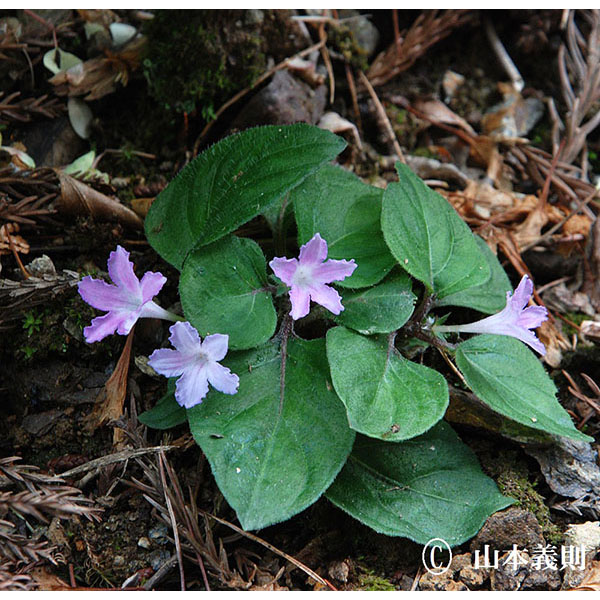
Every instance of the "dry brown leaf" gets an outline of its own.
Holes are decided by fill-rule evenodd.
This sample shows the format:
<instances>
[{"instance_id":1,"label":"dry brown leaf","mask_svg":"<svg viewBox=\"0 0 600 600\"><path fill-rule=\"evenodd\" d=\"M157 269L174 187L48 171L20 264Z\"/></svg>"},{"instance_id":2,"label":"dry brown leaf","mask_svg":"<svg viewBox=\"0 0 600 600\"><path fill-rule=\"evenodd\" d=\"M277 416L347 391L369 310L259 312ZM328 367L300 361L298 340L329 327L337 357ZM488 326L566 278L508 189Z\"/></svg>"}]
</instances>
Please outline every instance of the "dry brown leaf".
<instances>
[{"instance_id":1,"label":"dry brown leaf","mask_svg":"<svg viewBox=\"0 0 600 600\"><path fill-rule=\"evenodd\" d=\"M143 220L133 211L116 200L100 192L59 170L55 170L59 178L61 195L56 202L56 208L62 213L78 215L89 215L100 220L117 221L125 226L137 229L143 229Z\"/></svg>"},{"instance_id":2,"label":"dry brown leaf","mask_svg":"<svg viewBox=\"0 0 600 600\"><path fill-rule=\"evenodd\" d=\"M88 419L88 427L92 430L97 428L110 421L116 420L123 416L123 409L126 396L128 376L133 336L135 326L130 332L118 362L111 376L107 381L103 389L98 396L92 412ZM113 438L113 445L118 447L123 440L123 432L120 428L115 428Z\"/></svg>"},{"instance_id":3,"label":"dry brown leaf","mask_svg":"<svg viewBox=\"0 0 600 600\"><path fill-rule=\"evenodd\" d=\"M502 103L493 107L482 117L481 124L485 134L490 136L494 139L505 141L522 140L522 136L527 134L543 114L543 104L538 98L530 98L524 99L520 93L511 84L500 82L498 88L504 98Z\"/></svg>"},{"instance_id":4,"label":"dry brown leaf","mask_svg":"<svg viewBox=\"0 0 600 600\"><path fill-rule=\"evenodd\" d=\"M22 254L28 254L30 248L28 243L21 235L15 235L15 233L19 231L19 227L17 223L8 223L0 227L0 255L12 253L11 242L15 252Z\"/></svg>"},{"instance_id":5,"label":"dry brown leaf","mask_svg":"<svg viewBox=\"0 0 600 600\"><path fill-rule=\"evenodd\" d=\"M558 330L554 322L547 320L536 330L537 336L546 348L546 354L543 358L543 361L553 368L558 368L562 362L562 350L572 350L572 346L565 336Z\"/></svg>"},{"instance_id":6,"label":"dry brown leaf","mask_svg":"<svg viewBox=\"0 0 600 600\"><path fill-rule=\"evenodd\" d=\"M51 573L45 567L40 567L32 570L29 574L33 581L36 588L41 591L59 591L72 590L73 588L59 577Z\"/></svg>"},{"instance_id":7,"label":"dry brown leaf","mask_svg":"<svg viewBox=\"0 0 600 600\"><path fill-rule=\"evenodd\" d=\"M337 113L332 111L328 111L322 116L318 124L319 128L327 130L337 134L348 132L352 135L356 144L359 149L362 149L362 145L357 127L352 123Z\"/></svg>"},{"instance_id":8,"label":"dry brown leaf","mask_svg":"<svg viewBox=\"0 0 600 600\"><path fill-rule=\"evenodd\" d=\"M542 234L542 229L549 221L548 215L545 209L546 205L538 202L538 205L531 211L523 222L514 228L514 238L518 246L519 250L539 240Z\"/></svg>"},{"instance_id":9,"label":"dry brown leaf","mask_svg":"<svg viewBox=\"0 0 600 600\"><path fill-rule=\"evenodd\" d=\"M447 125L456 126L473 136L477 135L469 123L450 109L442 101L435 99L417 99L413 104L414 108L422 113L433 122L442 123Z\"/></svg>"},{"instance_id":10,"label":"dry brown leaf","mask_svg":"<svg viewBox=\"0 0 600 600\"><path fill-rule=\"evenodd\" d=\"M580 330L582 335L595 341L600 342L600 322L588 320L581 321Z\"/></svg>"},{"instance_id":11,"label":"dry brown leaf","mask_svg":"<svg viewBox=\"0 0 600 600\"><path fill-rule=\"evenodd\" d=\"M59 95L80 96L85 94L85 100L95 100L115 91L117 83L127 85L130 73L138 68L141 54L146 40L141 36L131 41L121 52L113 53L106 49L107 56L94 58L78 64L66 71L59 72L48 81L55 86L55 92Z\"/></svg>"},{"instance_id":12,"label":"dry brown leaf","mask_svg":"<svg viewBox=\"0 0 600 600\"><path fill-rule=\"evenodd\" d=\"M571 591L600 591L600 561L592 561L592 562L585 576L581 582L580 585L574 588L571 588Z\"/></svg>"},{"instance_id":13,"label":"dry brown leaf","mask_svg":"<svg viewBox=\"0 0 600 600\"><path fill-rule=\"evenodd\" d=\"M573 216L567 221L566 221L562 227L562 231L563 235L568 236L582 235L586 240L589 234L592 221L587 215L580 215L578 214Z\"/></svg>"},{"instance_id":14,"label":"dry brown leaf","mask_svg":"<svg viewBox=\"0 0 600 600\"><path fill-rule=\"evenodd\" d=\"M135 198L131 201L131 205L132 209L140 218L144 219L149 211L150 207L155 199L155 197L144 197L142 198Z\"/></svg>"}]
</instances>

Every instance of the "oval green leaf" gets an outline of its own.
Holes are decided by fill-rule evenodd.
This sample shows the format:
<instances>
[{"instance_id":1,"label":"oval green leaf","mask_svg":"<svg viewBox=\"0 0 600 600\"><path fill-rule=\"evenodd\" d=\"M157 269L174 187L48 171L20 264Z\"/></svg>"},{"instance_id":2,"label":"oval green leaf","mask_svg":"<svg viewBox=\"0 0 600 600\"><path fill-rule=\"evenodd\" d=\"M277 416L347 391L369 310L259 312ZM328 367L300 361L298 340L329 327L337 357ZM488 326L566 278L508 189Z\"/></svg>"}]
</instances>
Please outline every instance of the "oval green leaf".
<instances>
[{"instance_id":1,"label":"oval green leaf","mask_svg":"<svg viewBox=\"0 0 600 600\"><path fill-rule=\"evenodd\" d=\"M436 371L403 358L385 337L368 338L342 327L337 327L327 331L327 351L334 387L347 410L349 423L352 428L371 437L379 438L386 441L398 441L413 438L428 430L443 417L449 401L448 386L443 376Z\"/></svg>"},{"instance_id":2,"label":"oval green leaf","mask_svg":"<svg viewBox=\"0 0 600 600\"><path fill-rule=\"evenodd\" d=\"M185 167L154 201L145 221L146 235L151 245L164 259L180 269L186 257L191 250L208 244L223 237L259 214L267 207L289 191L342 151L346 144L341 138L311 125L301 123L287 126L268 126L253 128L225 138L205 151Z\"/></svg>"},{"instance_id":3,"label":"oval green leaf","mask_svg":"<svg viewBox=\"0 0 600 600\"><path fill-rule=\"evenodd\" d=\"M494 481L483 474L475 456L448 425L442 422L420 437L405 442L394 444L359 436L346 465L326 494L329 500L358 520L380 533L408 538L423 545L433 538L442 538L452 546L458 545L473 537L491 514L512 504L514 500L501 495Z\"/></svg>"},{"instance_id":4,"label":"oval green leaf","mask_svg":"<svg viewBox=\"0 0 600 600\"><path fill-rule=\"evenodd\" d=\"M479 248L471 231L445 199L431 189L405 165L396 164L400 182L389 184L384 194L381 224L385 240L392 254L406 271L423 283L439 298L482 284L490 278L490 270L485 257Z\"/></svg>"},{"instance_id":5,"label":"oval green leaf","mask_svg":"<svg viewBox=\"0 0 600 600\"><path fill-rule=\"evenodd\" d=\"M185 262L180 281L180 296L185 316L203 337L216 332L229 335L229 349L245 349L262 345L274 334L277 318L267 280L265 259L259 246L252 240L230 236L204 248L193 251Z\"/></svg>"},{"instance_id":6,"label":"oval green leaf","mask_svg":"<svg viewBox=\"0 0 600 600\"><path fill-rule=\"evenodd\" d=\"M399 271L392 274L382 282L372 287L361 290L345 290L341 293L344 310L335 318L338 323L367 335L396 331L405 324L413 312L416 297L412 292L411 280L406 273Z\"/></svg>"},{"instance_id":7,"label":"oval green leaf","mask_svg":"<svg viewBox=\"0 0 600 600\"><path fill-rule=\"evenodd\" d=\"M169 429L187 421L187 411L176 402L174 395L176 384L176 378L169 378L168 383L167 392L156 404L153 408L140 414L138 420L150 428L162 430Z\"/></svg>"},{"instance_id":8,"label":"oval green leaf","mask_svg":"<svg viewBox=\"0 0 600 600\"><path fill-rule=\"evenodd\" d=\"M378 282L391 270L395 263L383 239L380 223L382 190L365 184L355 175L337 166L326 165L291 193L290 198L293 202L298 230L298 240L300 245L306 243L318 232L328 245L328 258L339 259L355 259L357 267L351 277L335 284L342 287L351 288L367 287Z\"/></svg>"},{"instance_id":9,"label":"oval green leaf","mask_svg":"<svg viewBox=\"0 0 600 600\"><path fill-rule=\"evenodd\" d=\"M456 362L468 385L479 398L495 411L523 425L559 436L563 436L578 440L593 441L593 439L577 430L568 414L559 403L556 397L556 387L535 355L520 341L512 337L497 335L478 335L458 345L456 356Z\"/></svg>"},{"instance_id":10,"label":"oval green leaf","mask_svg":"<svg viewBox=\"0 0 600 600\"><path fill-rule=\"evenodd\" d=\"M487 314L492 314L498 312L506 306L506 291L512 291L512 286L502 266L497 258L484 240L476 235L475 240L490 267L490 276L486 282L477 286L449 295L436 302L436 306L460 306L474 309Z\"/></svg>"},{"instance_id":11,"label":"oval green leaf","mask_svg":"<svg viewBox=\"0 0 600 600\"><path fill-rule=\"evenodd\" d=\"M233 397L211 391L202 404L188 410L188 416L191 432L210 462L218 486L235 511L244 529L259 529L287 519L308 507L321 496L341 469L351 450L355 434L348 426L344 408L331 387L323 339L308 341L294 339L288 341L284 375L282 379L282 352L276 341L255 350L237 354L224 363L240 376L239 392Z\"/></svg>"}]
</instances>

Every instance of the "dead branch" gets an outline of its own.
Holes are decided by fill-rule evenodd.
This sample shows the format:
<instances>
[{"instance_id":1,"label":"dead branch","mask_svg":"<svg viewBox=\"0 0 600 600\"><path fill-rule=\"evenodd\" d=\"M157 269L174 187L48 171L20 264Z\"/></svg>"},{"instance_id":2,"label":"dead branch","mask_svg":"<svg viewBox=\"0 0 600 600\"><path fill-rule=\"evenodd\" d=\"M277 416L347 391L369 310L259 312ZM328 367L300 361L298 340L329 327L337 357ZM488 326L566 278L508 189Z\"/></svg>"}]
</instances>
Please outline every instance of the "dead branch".
<instances>
[{"instance_id":1,"label":"dead branch","mask_svg":"<svg viewBox=\"0 0 600 600\"><path fill-rule=\"evenodd\" d=\"M45 94L38 98L26 98L18 99L21 93L17 91L2 99L4 93L0 91L0 124L6 124L12 121L15 121L23 123L32 121L36 118L55 118L66 111L66 106L57 98L50 98Z\"/></svg>"},{"instance_id":2,"label":"dead branch","mask_svg":"<svg viewBox=\"0 0 600 600\"><path fill-rule=\"evenodd\" d=\"M395 40L386 50L377 56L367 72L367 77L373 86L381 86L408 68L433 45L450 34L454 29L467 23L472 19L473 13L467 10L448 10L441 12L436 10L422 12L409 29L401 34L400 38Z\"/></svg>"},{"instance_id":3,"label":"dead branch","mask_svg":"<svg viewBox=\"0 0 600 600\"><path fill-rule=\"evenodd\" d=\"M90 506L91 500L82 495L81 491L76 488L65 485L65 481L61 477L43 474L35 466L17 464L19 457L10 457L0 460L0 489L7 490L0 493L0 517L4 517L10 513L31 515L43 523L48 523L47 516L62 518L67 518L75 514L84 516L90 520L99 521L101 509Z\"/></svg>"},{"instance_id":4,"label":"dead branch","mask_svg":"<svg viewBox=\"0 0 600 600\"><path fill-rule=\"evenodd\" d=\"M33 582L31 576L25 573L19 572L12 572L8 564L0 564L0 591L25 591L33 589Z\"/></svg>"},{"instance_id":5,"label":"dead branch","mask_svg":"<svg viewBox=\"0 0 600 600\"><path fill-rule=\"evenodd\" d=\"M585 147L587 137L600 123L600 112L593 110L594 104L600 100L600 10L569 10L566 26L566 41L561 44L558 54L558 65L563 97L567 107L567 112L564 116L564 123L556 113L553 118L558 119L558 129L564 130L566 143L560 156L562 161L571 164ZM582 170L587 172L587 157L582 156ZM555 151L558 146L558 139L554 138ZM587 36L582 33L582 28L588 29Z\"/></svg>"}]
</instances>

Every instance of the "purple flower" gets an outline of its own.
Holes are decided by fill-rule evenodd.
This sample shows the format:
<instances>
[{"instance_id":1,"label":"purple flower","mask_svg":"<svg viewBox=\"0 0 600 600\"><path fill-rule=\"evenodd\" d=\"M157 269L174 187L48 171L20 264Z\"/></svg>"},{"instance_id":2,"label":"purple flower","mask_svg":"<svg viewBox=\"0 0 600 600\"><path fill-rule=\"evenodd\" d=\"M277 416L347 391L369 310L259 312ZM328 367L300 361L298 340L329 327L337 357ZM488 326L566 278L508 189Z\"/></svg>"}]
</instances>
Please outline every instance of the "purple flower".
<instances>
[{"instance_id":1,"label":"purple flower","mask_svg":"<svg viewBox=\"0 0 600 600\"><path fill-rule=\"evenodd\" d=\"M537 328L548 318L547 308L539 306L526 307L533 293L533 284L526 274L521 280L514 294L507 292L507 300L505 308L496 314L470 324L451 326L443 326L435 327L436 332L456 332L497 334L515 337L528 345L542 355L546 353L545 347L531 330Z\"/></svg>"},{"instance_id":2,"label":"purple flower","mask_svg":"<svg viewBox=\"0 0 600 600\"><path fill-rule=\"evenodd\" d=\"M171 333L169 340L176 349L156 349L149 358L149 364L157 372L167 377L179 377L176 383L175 399L184 408L188 409L202 402L209 389L209 383L216 389L226 394L236 394L240 382L238 376L217 362L225 357L228 347L228 335L216 334L207 336L203 342L195 328L188 322L177 322L169 328Z\"/></svg>"},{"instance_id":3,"label":"purple flower","mask_svg":"<svg viewBox=\"0 0 600 600\"><path fill-rule=\"evenodd\" d=\"M292 308L290 314L294 320L300 319L308 314L311 300L323 306L334 314L338 314L345 309L341 303L341 298L337 291L325 284L335 281L340 281L351 275L357 266L354 260L325 260L327 256L327 244L317 232L313 238L300 248L299 259L274 258L269 264L277 277L292 289L289 291Z\"/></svg>"},{"instance_id":4,"label":"purple flower","mask_svg":"<svg viewBox=\"0 0 600 600\"><path fill-rule=\"evenodd\" d=\"M137 320L142 317L150 317L177 321L177 316L163 309L151 300L158 293L167 280L161 273L147 272L140 281L134 273L133 263L129 261L129 253L118 245L116 250L111 253L108 260L108 271L113 284L87 276L80 281L78 287L81 298L96 309L107 311L107 314L93 319L91 325L84 329L84 336L88 343L99 341L115 332L124 335L128 335Z\"/></svg>"}]
</instances>

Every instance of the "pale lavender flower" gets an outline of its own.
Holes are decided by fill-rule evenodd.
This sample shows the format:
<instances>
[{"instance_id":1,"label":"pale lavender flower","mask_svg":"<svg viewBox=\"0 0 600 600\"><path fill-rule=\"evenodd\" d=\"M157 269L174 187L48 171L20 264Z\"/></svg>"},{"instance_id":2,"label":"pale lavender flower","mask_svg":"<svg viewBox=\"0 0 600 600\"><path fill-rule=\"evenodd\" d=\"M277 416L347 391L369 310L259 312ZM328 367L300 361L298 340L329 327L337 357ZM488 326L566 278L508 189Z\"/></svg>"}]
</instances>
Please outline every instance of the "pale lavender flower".
<instances>
[{"instance_id":1,"label":"pale lavender flower","mask_svg":"<svg viewBox=\"0 0 600 600\"><path fill-rule=\"evenodd\" d=\"M164 285L166 278L160 273L146 272L140 281L134 273L133 263L129 261L129 253L118 245L116 250L111 253L108 260L108 271L113 284L87 276L80 281L78 287L81 298L96 309L107 311L107 314L93 319L91 325L84 329L84 336L88 343L99 341L115 332L126 336L139 318L150 317L175 321L178 317L158 306L152 299Z\"/></svg>"},{"instance_id":2,"label":"pale lavender flower","mask_svg":"<svg viewBox=\"0 0 600 600\"><path fill-rule=\"evenodd\" d=\"M176 383L175 399L184 408L188 409L202 402L209 389L208 384L224 394L236 394L240 382L238 376L217 362L224 358L228 349L228 335L219 334L209 335L202 341L196 329L188 322L177 322L169 328L171 333L169 340L176 349L156 349L149 358L148 364L157 372L167 377L179 377Z\"/></svg>"},{"instance_id":3,"label":"pale lavender flower","mask_svg":"<svg viewBox=\"0 0 600 600\"><path fill-rule=\"evenodd\" d=\"M301 247L298 259L290 259L279 257L274 258L269 264L277 277L291 288L289 293L292 306L290 314L295 321L309 314L311 300L321 305L334 314L338 314L345 309L341 303L341 298L337 291L325 284L342 280L351 275L357 266L354 260L326 260L328 251L326 241L321 238L320 234L316 233L311 240Z\"/></svg>"},{"instance_id":4,"label":"pale lavender flower","mask_svg":"<svg viewBox=\"0 0 600 600\"><path fill-rule=\"evenodd\" d=\"M540 326L548 317L547 308L539 306L526 307L533 293L533 284L526 274L521 280L514 294L507 292L507 300L505 308L496 314L470 324L451 326L441 326L435 327L435 332L457 332L506 335L514 337L525 343L542 355L546 353L545 347L531 330Z\"/></svg>"}]
</instances>

